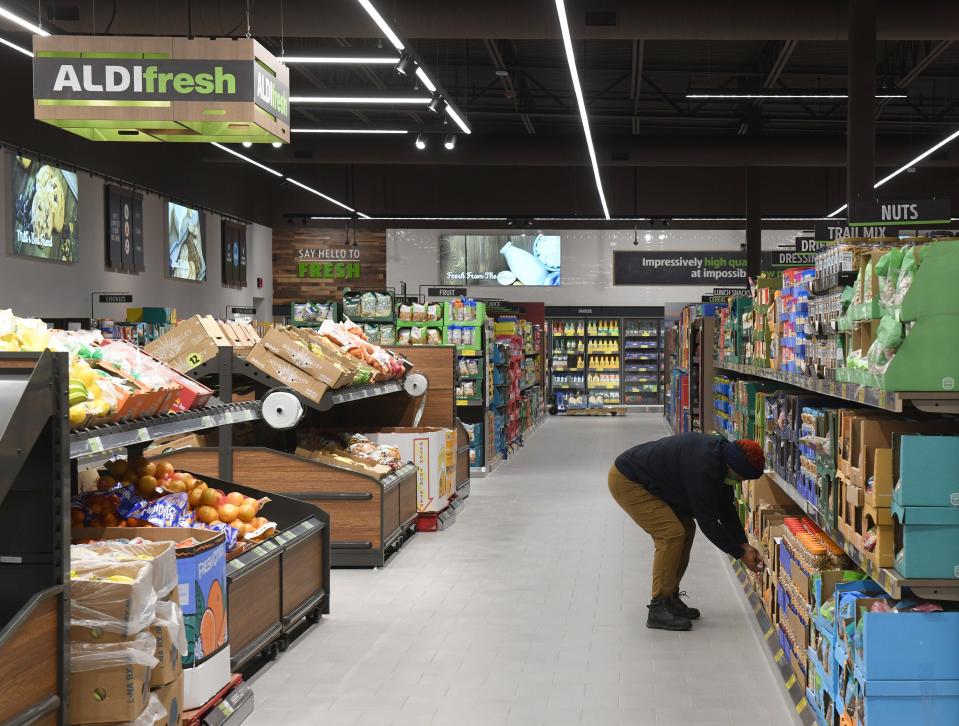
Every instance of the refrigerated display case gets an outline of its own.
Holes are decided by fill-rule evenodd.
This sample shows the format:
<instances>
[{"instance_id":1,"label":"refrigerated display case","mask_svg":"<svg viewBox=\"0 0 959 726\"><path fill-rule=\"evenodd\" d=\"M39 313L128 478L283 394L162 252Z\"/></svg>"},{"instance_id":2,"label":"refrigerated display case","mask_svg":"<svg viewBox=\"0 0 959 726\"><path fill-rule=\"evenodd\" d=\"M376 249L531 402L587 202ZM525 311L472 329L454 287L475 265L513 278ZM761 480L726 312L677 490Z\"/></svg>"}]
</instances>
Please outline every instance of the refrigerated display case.
<instances>
[{"instance_id":1,"label":"refrigerated display case","mask_svg":"<svg viewBox=\"0 0 959 726\"><path fill-rule=\"evenodd\" d=\"M652 318L626 318L623 322L623 385L624 403L628 405L662 405L663 384L663 320Z\"/></svg>"}]
</instances>

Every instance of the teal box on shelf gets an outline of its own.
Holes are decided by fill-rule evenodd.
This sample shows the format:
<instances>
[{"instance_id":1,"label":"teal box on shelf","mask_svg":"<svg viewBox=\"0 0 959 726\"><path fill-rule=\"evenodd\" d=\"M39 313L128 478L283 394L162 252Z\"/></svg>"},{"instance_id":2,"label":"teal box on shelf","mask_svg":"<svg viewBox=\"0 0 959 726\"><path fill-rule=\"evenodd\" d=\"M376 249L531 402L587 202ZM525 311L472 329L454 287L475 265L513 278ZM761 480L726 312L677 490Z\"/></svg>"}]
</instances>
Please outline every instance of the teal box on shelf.
<instances>
[{"instance_id":1,"label":"teal box on shelf","mask_svg":"<svg viewBox=\"0 0 959 726\"><path fill-rule=\"evenodd\" d=\"M942 726L956 724L959 717L959 680L915 680L869 681L865 683L865 723L869 726L904 726L908 724L934 724Z\"/></svg>"},{"instance_id":2,"label":"teal box on shelf","mask_svg":"<svg viewBox=\"0 0 959 726\"><path fill-rule=\"evenodd\" d=\"M864 612L862 616L862 660L857 666L863 682L882 681L931 680L929 681L959 680L959 612L916 612L884 613Z\"/></svg>"},{"instance_id":3,"label":"teal box on shelf","mask_svg":"<svg viewBox=\"0 0 959 726\"><path fill-rule=\"evenodd\" d=\"M903 435L900 440L899 459L899 476L893 491L893 501L903 507L959 507L959 436L935 436Z\"/></svg>"},{"instance_id":4,"label":"teal box on shelf","mask_svg":"<svg viewBox=\"0 0 959 726\"><path fill-rule=\"evenodd\" d=\"M897 548L895 555L895 566L899 573L908 578L959 578L959 507L921 507L903 506L893 501L892 513L895 529Z\"/></svg>"}]
</instances>

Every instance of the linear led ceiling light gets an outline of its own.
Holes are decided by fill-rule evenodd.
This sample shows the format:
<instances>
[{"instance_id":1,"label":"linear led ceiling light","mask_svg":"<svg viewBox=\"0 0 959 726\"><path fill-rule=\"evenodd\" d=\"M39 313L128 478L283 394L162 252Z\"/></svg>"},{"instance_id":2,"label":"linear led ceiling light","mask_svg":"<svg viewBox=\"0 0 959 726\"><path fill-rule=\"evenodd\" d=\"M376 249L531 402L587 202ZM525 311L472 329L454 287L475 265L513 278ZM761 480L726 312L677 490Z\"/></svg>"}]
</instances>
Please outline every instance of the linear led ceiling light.
<instances>
[{"instance_id":1,"label":"linear led ceiling light","mask_svg":"<svg viewBox=\"0 0 959 726\"><path fill-rule=\"evenodd\" d=\"M290 133L299 134L407 134L410 132L406 129L360 128L293 128Z\"/></svg>"},{"instance_id":2,"label":"linear led ceiling light","mask_svg":"<svg viewBox=\"0 0 959 726\"><path fill-rule=\"evenodd\" d=\"M593 144L586 108L578 74L565 7L564 0L555 0L556 7L558 15L571 77L574 92L579 110L593 171L598 194L601 202L605 218L610 220L610 216L604 193L597 160Z\"/></svg>"},{"instance_id":3,"label":"linear led ceiling light","mask_svg":"<svg viewBox=\"0 0 959 726\"><path fill-rule=\"evenodd\" d=\"M427 95L370 95L359 95L341 96L337 95L317 96L290 96L290 103L338 104L392 104L427 105L433 96Z\"/></svg>"},{"instance_id":4,"label":"linear led ceiling light","mask_svg":"<svg viewBox=\"0 0 959 726\"><path fill-rule=\"evenodd\" d=\"M400 56L394 53L375 55L358 55L354 53L350 55L338 55L334 54L311 56L283 56L278 59L286 64L352 64L359 65L374 64L393 65L400 61Z\"/></svg>"},{"instance_id":5,"label":"linear led ceiling light","mask_svg":"<svg viewBox=\"0 0 959 726\"><path fill-rule=\"evenodd\" d=\"M275 176L285 180L330 202L342 208L354 213L363 218L368 219L368 216L343 203L304 184L290 177L286 177L281 173L251 158L217 142L210 142L213 146L263 170Z\"/></svg>"},{"instance_id":6,"label":"linear led ceiling light","mask_svg":"<svg viewBox=\"0 0 959 726\"><path fill-rule=\"evenodd\" d=\"M405 45L378 11L369 0L357 0L370 17L396 49L401 51L405 49Z\"/></svg>"},{"instance_id":7,"label":"linear led ceiling light","mask_svg":"<svg viewBox=\"0 0 959 726\"><path fill-rule=\"evenodd\" d=\"M445 107L445 110L447 114L460 128L465 134L471 134L471 129L448 102Z\"/></svg>"},{"instance_id":8,"label":"linear led ceiling light","mask_svg":"<svg viewBox=\"0 0 959 726\"><path fill-rule=\"evenodd\" d=\"M43 36L48 36L51 34L42 28L11 12L1 7L0 8L0 17L4 18L12 22L33 33Z\"/></svg>"},{"instance_id":9,"label":"linear led ceiling light","mask_svg":"<svg viewBox=\"0 0 959 726\"><path fill-rule=\"evenodd\" d=\"M723 89L691 89L686 92L685 98L690 99L801 99L805 100L814 99L848 99L847 91L840 89L803 89L783 88L776 89L735 90ZM906 91L898 89L882 89L876 91L875 97L882 99L897 99L908 98Z\"/></svg>"},{"instance_id":10,"label":"linear led ceiling light","mask_svg":"<svg viewBox=\"0 0 959 726\"><path fill-rule=\"evenodd\" d=\"M959 137L959 130L957 130L928 149L906 163L888 175L877 181L873 186L875 190L897 176L918 164L920 162ZM843 203L843 205L826 216L832 218L844 211L848 205Z\"/></svg>"},{"instance_id":11,"label":"linear led ceiling light","mask_svg":"<svg viewBox=\"0 0 959 726\"><path fill-rule=\"evenodd\" d=\"M286 181L287 181L332 203L351 212L355 212L357 211L353 208L298 181L290 177L285 177Z\"/></svg>"},{"instance_id":12,"label":"linear led ceiling light","mask_svg":"<svg viewBox=\"0 0 959 726\"><path fill-rule=\"evenodd\" d=\"M279 178L283 178L283 174L257 161L226 146L216 142L210 142L215 147L263 170Z\"/></svg>"},{"instance_id":13,"label":"linear led ceiling light","mask_svg":"<svg viewBox=\"0 0 959 726\"><path fill-rule=\"evenodd\" d=\"M32 58L34 56L33 52L25 48L0 37L0 43L9 47L19 52Z\"/></svg>"},{"instance_id":14,"label":"linear led ceiling light","mask_svg":"<svg viewBox=\"0 0 959 726\"><path fill-rule=\"evenodd\" d=\"M418 65L415 73L417 77L430 92L435 93L437 89L436 85L432 81L422 67Z\"/></svg>"}]
</instances>

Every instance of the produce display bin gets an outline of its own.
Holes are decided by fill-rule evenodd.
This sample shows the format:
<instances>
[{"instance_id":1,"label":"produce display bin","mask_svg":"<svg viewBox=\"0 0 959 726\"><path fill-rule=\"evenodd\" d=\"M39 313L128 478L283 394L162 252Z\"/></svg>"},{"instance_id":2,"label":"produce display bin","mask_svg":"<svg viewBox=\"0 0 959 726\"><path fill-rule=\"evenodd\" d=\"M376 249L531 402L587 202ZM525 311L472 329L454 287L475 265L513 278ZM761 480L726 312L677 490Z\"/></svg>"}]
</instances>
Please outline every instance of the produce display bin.
<instances>
[{"instance_id":1,"label":"produce display bin","mask_svg":"<svg viewBox=\"0 0 959 726\"><path fill-rule=\"evenodd\" d=\"M233 479L238 483L266 488L257 490L267 495L278 494L284 497L314 504L328 515L331 566L382 566L388 557L408 538L416 517L416 467L408 465L380 480L350 468L264 448L234 448L233 463ZM208 481L218 473L218 458L216 449L184 449L168 457L177 467L196 472ZM284 603L289 602L298 584L292 577L284 585ZM297 546L294 551L306 558L306 553ZM280 527L279 537L283 535L285 526L277 520ZM267 511L272 518L274 504Z\"/></svg>"},{"instance_id":2,"label":"produce display bin","mask_svg":"<svg viewBox=\"0 0 959 726\"><path fill-rule=\"evenodd\" d=\"M236 483L219 480L216 476L217 449L184 449L164 456L179 470L188 471L207 482L209 486L226 491L235 491L254 498L269 496L271 500L262 513L277 524L277 534L227 561L228 628L230 633L231 667L234 671L264 650L285 649L285 636L305 619L316 622L322 614L329 614L329 515L306 502Z\"/></svg>"}]
</instances>

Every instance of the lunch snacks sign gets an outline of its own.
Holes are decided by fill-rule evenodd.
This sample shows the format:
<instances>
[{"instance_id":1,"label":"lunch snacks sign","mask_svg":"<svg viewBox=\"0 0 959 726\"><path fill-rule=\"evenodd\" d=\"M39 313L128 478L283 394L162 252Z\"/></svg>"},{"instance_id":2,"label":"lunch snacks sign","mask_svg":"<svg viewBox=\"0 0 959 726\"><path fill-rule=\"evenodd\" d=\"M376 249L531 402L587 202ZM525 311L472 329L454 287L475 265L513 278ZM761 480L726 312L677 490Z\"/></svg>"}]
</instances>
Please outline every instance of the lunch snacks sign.
<instances>
[{"instance_id":1,"label":"lunch snacks sign","mask_svg":"<svg viewBox=\"0 0 959 726\"><path fill-rule=\"evenodd\" d=\"M289 70L253 39L202 39L131 37L48 36L35 38L34 79L35 118L93 140L126 141L185 141L258 142L289 141Z\"/></svg>"}]
</instances>

